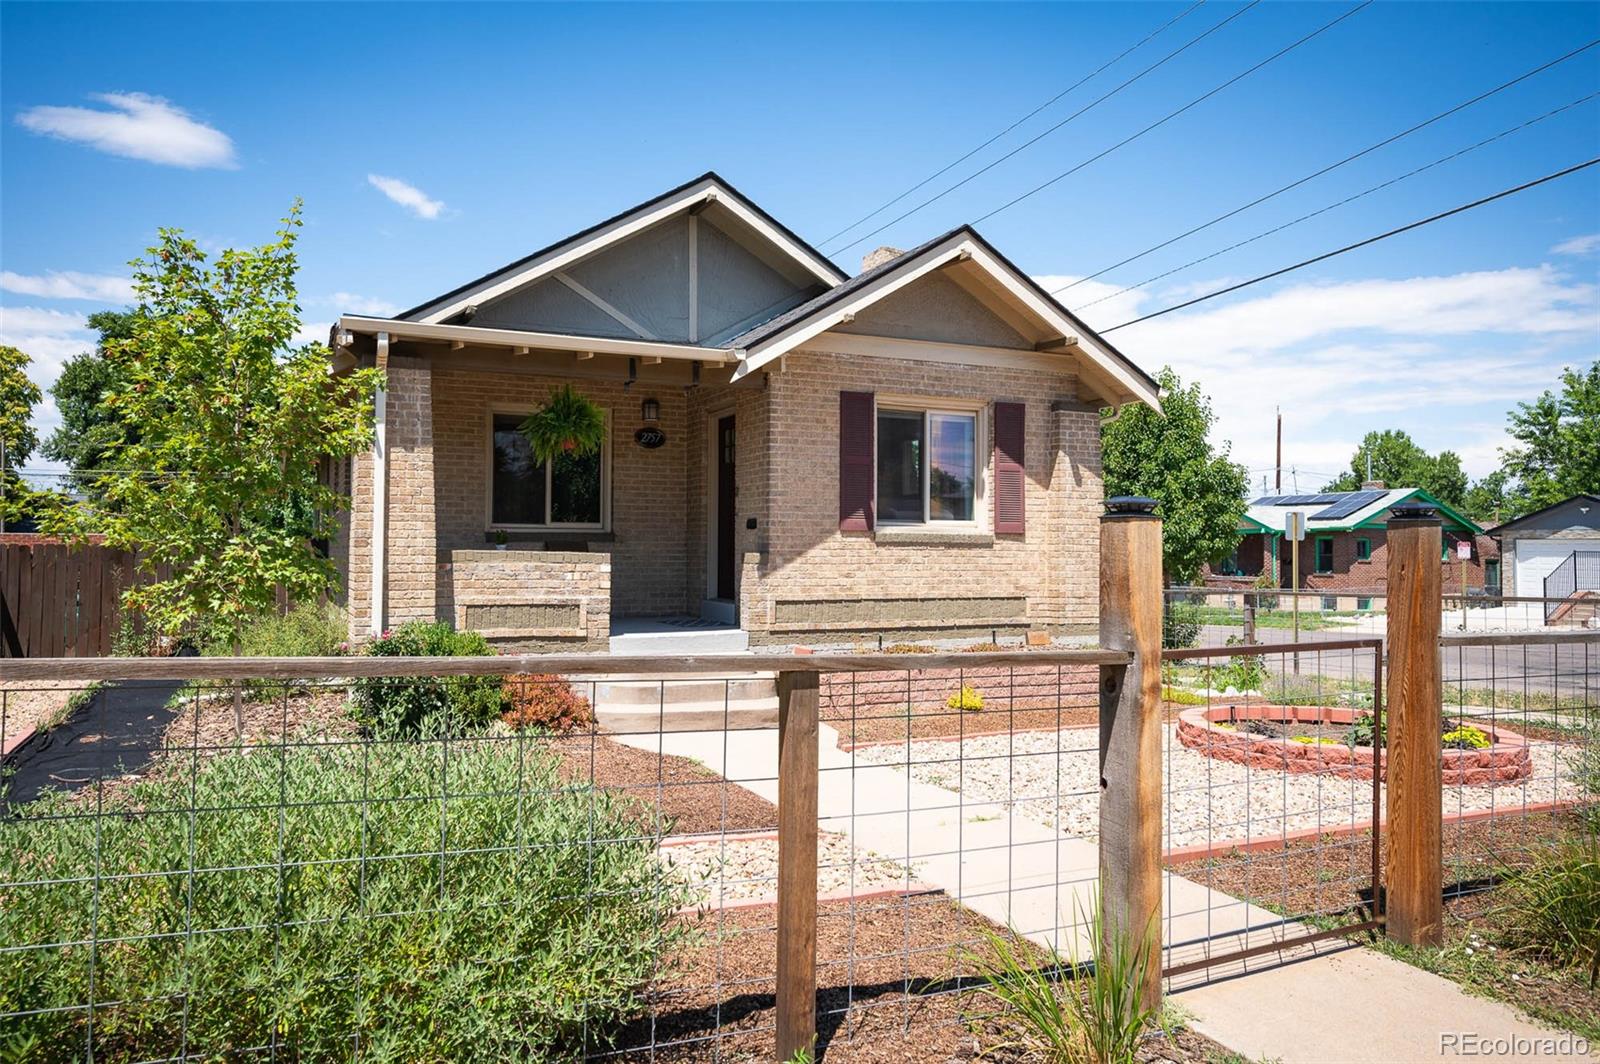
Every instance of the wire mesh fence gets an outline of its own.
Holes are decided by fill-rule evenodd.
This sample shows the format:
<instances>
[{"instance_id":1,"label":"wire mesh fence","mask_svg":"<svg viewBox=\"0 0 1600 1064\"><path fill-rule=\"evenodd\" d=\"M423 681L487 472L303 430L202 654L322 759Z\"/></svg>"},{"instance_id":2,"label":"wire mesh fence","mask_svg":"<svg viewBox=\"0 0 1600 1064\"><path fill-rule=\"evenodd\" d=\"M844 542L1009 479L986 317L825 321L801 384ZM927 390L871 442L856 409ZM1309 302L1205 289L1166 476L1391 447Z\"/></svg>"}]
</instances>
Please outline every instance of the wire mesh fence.
<instances>
[{"instance_id":1,"label":"wire mesh fence","mask_svg":"<svg viewBox=\"0 0 1600 1064\"><path fill-rule=\"evenodd\" d=\"M1600 824L1600 632L1579 631L1532 636L1445 636L1441 653L1446 756L1461 760L1461 770L1445 774L1443 851L1447 925L1498 919L1521 896L1519 878L1572 850L1591 846ZM1487 789L1488 801L1471 799Z\"/></svg>"}]
</instances>

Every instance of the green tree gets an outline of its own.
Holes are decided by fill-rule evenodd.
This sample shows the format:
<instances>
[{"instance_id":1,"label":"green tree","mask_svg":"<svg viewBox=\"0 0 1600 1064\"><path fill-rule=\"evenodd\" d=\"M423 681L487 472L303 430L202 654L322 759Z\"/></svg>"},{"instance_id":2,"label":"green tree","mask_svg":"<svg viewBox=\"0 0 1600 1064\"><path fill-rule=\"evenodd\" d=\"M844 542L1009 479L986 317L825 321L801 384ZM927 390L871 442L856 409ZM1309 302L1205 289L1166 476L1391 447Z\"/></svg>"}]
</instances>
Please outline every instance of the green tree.
<instances>
[{"instance_id":1,"label":"green tree","mask_svg":"<svg viewBox=\"0 0 1600 1064\"><path fill-rule=\"evenodd\" d=\"M1189 583L1198 577L1202 566L1225 558L1238 543L1238 526L1246 508L1247 470L1228 458L1226 444L1218 454L1207 439L1216 417L1198 383L1186 386L1169 366L1158 375L1163 395L1161 413L1143 406L1126 408L1120 418L1102 427L1106 495L1144 495L1158 500L1164 523L1163 559L1164 579L1169 583Z\"/></svg>"},{"instance_id":2,"label":"green tree","mask_svg":"<svg viewBox=\"0 0 1600 1064\"><path fill-rule=\"evenodd\" d=\"M0 345L0 448L5 458L0 470L0 520L15 520L27 514L33 507L32 495L15 471L25 464L38 442L31 420L33 408L43 398L40 389L26 374L31 358L16 347Z\"/></svg>"},{"instance_id":3,"label":"green tree","mask_svg":"<svg viewBox=\"0 0 1600 1064\"><path fill-rule=\"evenodd\" d=\"M1440 501L1458 509L1464 504L1469 481L1458 455L1447 450L1433 456L1423 449L1403 429L1368 432L1351 459L1350 470L1325 486L1324 491L1354 491L1368 478L1367 471L1370 457L1371 479L1381 480L1389 487L1422 488Z\"/></svg>"},{"instance_id":4,"label":"green tree","mask_svg":"<svg viewBox=\"0 0 1600 1064\"><path fill-rule=\"evenodd\" d=\"M224 251L213 262L178 230L163 230L146 258L133 263L137 304L125 337L104 343L112 381L99 403L128 430L108 441L104 466L89 478L102 505L53 509L46 526L72 537L100 531L112 547L140 551L141 564L153 577L165 565L171 575L128 590L124 604L143 613L162 632L176 633L196 624L231 633L234 645L247 618L273 606L278 585L297 600L308 600L336 581L334 565L311 547L310 539L331 535L335 512L349 501L318 481L319 458L348 456L371 446L372 394L381 379L374 369L332 374L329 349L319 343L291 346L297 327L295 233L300 223L298 202L272 242L258 249Z\"/></svg>"},{"instance_id":5,"label":"green tree","mask_svg":"<svg viewBox=\"0 0 1600 1064\"><path fill-rule=\"evenodd\" d=\"M95 350L83 352L68 360L50 391L63 422L42 444L44 457L67 464L74 474L74 489L84 492L93 485L88 472L105 468L117 443L127 442L128 428L124 419L102 401L115 390L116 370L106 352L109 343L131 339L136 315L130 311L105 311L90 315L88 325L100 334Z\"/></svg>"},{"instance_id":6,"label":"green tree","mask_svg":"<svg viewBox=\"0 0 1600 1064\"><path fill-rule=\"evenodd\" d=\"M1522 506L1520 494L1504 469L1498 469L1473 483L1464 500L1466 513L1481 525L1488 527L1510 519Z\"/></svg>"},{"instance_id":7,"label":"green tree","mask_svg":"<svg viewBox=\"0 0 1600 1064\"><path fill-rule=\"evenodd\" d=\"M1529 512L1578 494L1600 492L1600 360L1585 369L1569 368L1562 372L1560 394L1548 390L1531 403L1521 403L1509 415L1508 431L1519 445L1502 452L1504 471L1518 483L1519 512Z\"/></svg>"}]
</instances>

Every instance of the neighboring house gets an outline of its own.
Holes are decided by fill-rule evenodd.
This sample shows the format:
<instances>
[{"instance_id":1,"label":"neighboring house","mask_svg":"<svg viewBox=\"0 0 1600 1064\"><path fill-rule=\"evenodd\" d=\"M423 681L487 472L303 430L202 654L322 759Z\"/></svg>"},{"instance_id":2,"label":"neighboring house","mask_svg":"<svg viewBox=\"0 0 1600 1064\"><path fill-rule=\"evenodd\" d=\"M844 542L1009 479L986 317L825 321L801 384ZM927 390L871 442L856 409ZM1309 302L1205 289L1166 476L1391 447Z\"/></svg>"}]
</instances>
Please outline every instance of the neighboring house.
<instances>
[{"instance_id":1,"label":"neighboring house","mask_svg":"<svg viewBox=\"0 0 1600 1064\"><path fill-rule=\"evenodd\" d=\"M967 226L904 253L880 248L853 279L716 175L710 173L393 318L343 315L332 334L343 362L386 368L375 448L332 476L352 494L352 515L331 551L346 573L352 628L358 639L410 618L442 618L515 648L605 649L613 632L716 623L737 637L718 646L988 637L992 631L1094 632L1097 616L1098 521L1102 508L1099 410L1132 402L1158 406L1158 385ZM516 425L567 382L607 411L609 442L595 459L534 465Z\"/></svg>"},{"instance_id":2,"label":"neighboring house","mask_svg":"<svg viewBox=\"0 0 1600 1064\"><path fill-rule=\"evenodd\" d=\"M1600 495L1581 494L1490 529L1488 534L1499 541L1506 564L1506 596L1565 598L1575 593L1600 591Z\"/></svg>"},{"instance_id":3,"label":"neighboring house","mask_svg":"<svg viewBox=\"0 0 1600 1064\"><path fill-rule=\"evenodd\" d=\"M1459 593L1464 578L1468 590L1493 592L1500 579L1498 547L1471 519L1418 488L1388 488L1380 482L1370 482L1358 491L1266 496L1251 501L1238 530L1241 537L1233 556L1207 571L1206 582L1210 586L1250 588L1266 576L1266 585L1324 592L1323 609L1367 609L1373 597L1385 594L1387 566L1386 527L1392 507L1407 501L1422 501L1437 507L1443 526L1443 593ZM1291 512L1304 512L1306 531L1299 552L1299 578L1296 584L1291 558L1291 543L1284 537ZM1470 543L1470 558L1459 558L1459 543Z\"/></svg>"}]
</instances>

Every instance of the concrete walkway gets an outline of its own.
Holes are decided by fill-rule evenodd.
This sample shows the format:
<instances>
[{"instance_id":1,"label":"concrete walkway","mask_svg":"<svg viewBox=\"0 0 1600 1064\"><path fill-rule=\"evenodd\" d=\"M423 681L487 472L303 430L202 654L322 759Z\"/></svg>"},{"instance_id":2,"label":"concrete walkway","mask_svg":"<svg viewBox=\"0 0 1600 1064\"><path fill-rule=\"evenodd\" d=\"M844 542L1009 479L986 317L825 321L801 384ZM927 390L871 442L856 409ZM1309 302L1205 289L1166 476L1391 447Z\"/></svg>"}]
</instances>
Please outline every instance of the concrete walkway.
<instances>
[{"instance_id":1,"label":"concrete walkway","mask_svg":"<svg viewBox=\"0 0 1600 1064\"><path fill-rule=\"evenodd\" d=\"M1560 1036L1522 1019L1505 1005L1470 996L1455 984L1375 952L1331 940L1289 952L1274 951L1170 980L1174 1000L1193 1014L1198 1031L1251 1059L1280 1060L1285 1063L1434 1061L1470 1056L1475 1060L1594 1060L1590 1057L1539 1052L1536 1040ZM962 904L1069 958L1089 952L1082 915L1090 911L1097 877L1097 846L1012 814L1000 802L974 803L951 790L916 782L896 767L861 764L837 747L837 732L824 724L819 729L819 827L851 836L856 845L910 866L912 879L937 886ZM1304 929L1275 914L1169 873L1164 877L1163 934L1170 964L1275 941ZM617 740L643 750L688 757L776 804L777 732L763 729L616 736ZM1442 1037L1455 1034L1463 1037L1441 1053ZM1479 1038L1478 1053L1468 1050L1467 1036ZM1505 1042L1504 1051L1484 1050L1496 1040Z\"/></svg>"}]
</instances>

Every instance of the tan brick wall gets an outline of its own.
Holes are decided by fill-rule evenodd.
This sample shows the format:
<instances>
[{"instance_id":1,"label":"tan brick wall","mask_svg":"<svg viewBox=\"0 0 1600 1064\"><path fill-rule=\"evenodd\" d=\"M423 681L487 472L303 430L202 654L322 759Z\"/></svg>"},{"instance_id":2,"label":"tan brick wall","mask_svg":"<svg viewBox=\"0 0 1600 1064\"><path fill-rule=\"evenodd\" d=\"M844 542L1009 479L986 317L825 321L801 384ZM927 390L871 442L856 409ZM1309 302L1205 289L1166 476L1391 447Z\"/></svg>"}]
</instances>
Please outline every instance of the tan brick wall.
<instances>
[{"instance_id":1,"label":"tan brick wall","mask_svg":"<svg viewBox=\"0 0 1600 1064\"><path fill-rule=\"evenodd\" d=\"M457 628L477 630L505 649L529 651L542 649L601 650L608 645L610 622L612 564L608 553L534 550L452 550L440 570L452 585L453 622Z\"/></svg>"},{"instance_id":2,"label":"tan brick wall","mask_svg":"<svg viewBox=\"0 0 1600 1064\"><path fill-rule=\"evenodd\" d=\"M1009 624L951 625L964 634L994 626L1013 632L1023 627L1080 628L1092 625L1097 614L1098 520L1102 507L1098 426L1090 410L1052 410L1052 403L1076 399L1075 377L1029 370L962 366L806 351L788 355L786 369L770 375L766 392L772 413L765 450L772 478L768 504L773 515L758 591L745 590L746 624L756 642L801 642L800 633L777 631L772 618L789 613L781 603L800 601L850 601L874 605L858 607L854 616L877 616L873 625L844 622L806 637L819 642L825 632L909 631L894 621L921 621L928 609L916 603L968 598L1023 600L1026 609ZM944 537L932 544L895 530L844 534L838 530L838 396L841 388L930 399L1007 400L1025 403L1027 532L1021 536ZM992 526L992 418L987 418L978 451L991 487L980 505L986 525Z\"/></svg>"},{"instance_id":3,"label":"tan brick wall","mask_svg":"<svg viewBox=\"0 0 1600 1064\"><path fill-rule=\"evenodd\" d=\"M595 535L590 546L608 551L611 565L611 613L623 616L671 615L686 610L688 565L686 459L691 447L687 425L687 402L681 388L637 386L624 391L623 381L576 381L577 391L610 411L611 541ZM489 418L492 410L521 413L534 411L563 381L557 378L448 369L441 365L433 375L435 475L432 503L438 519L437 547L442 551L488 547ZM635 444L633 434L642 424L640 403L649 396L659 400L666 444L649 451ZM450 609L448 579L438 589L439 609ZM583 538L583 531L552 533Z\"/></svg>"}]
</instances>

